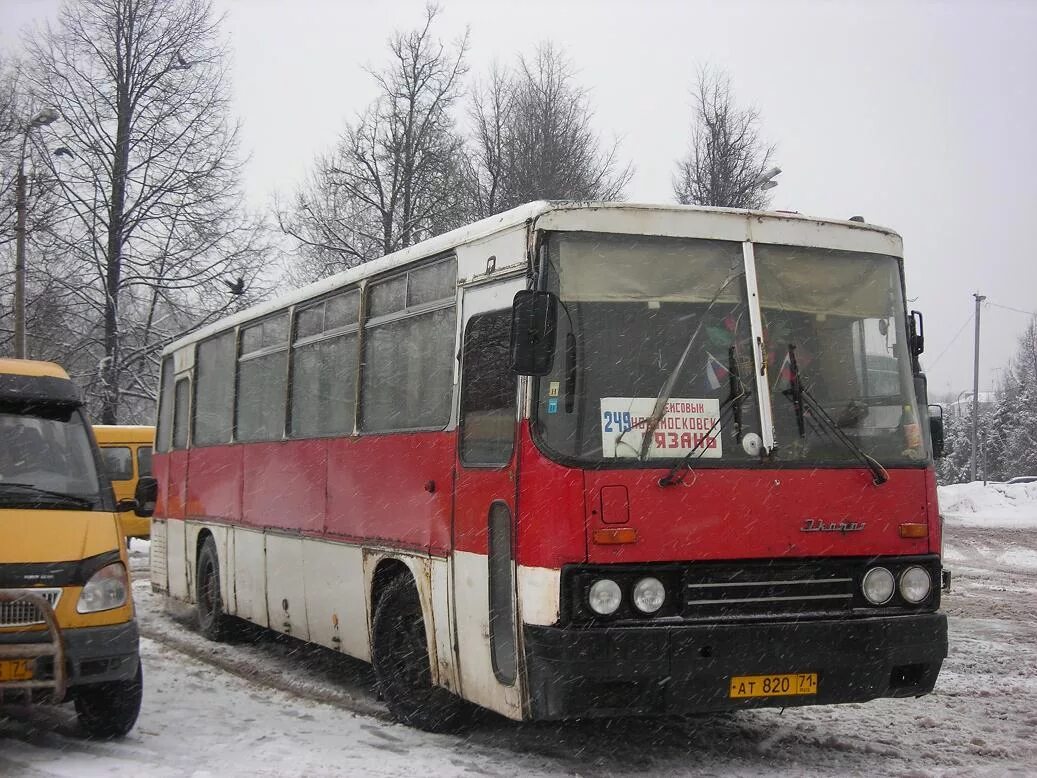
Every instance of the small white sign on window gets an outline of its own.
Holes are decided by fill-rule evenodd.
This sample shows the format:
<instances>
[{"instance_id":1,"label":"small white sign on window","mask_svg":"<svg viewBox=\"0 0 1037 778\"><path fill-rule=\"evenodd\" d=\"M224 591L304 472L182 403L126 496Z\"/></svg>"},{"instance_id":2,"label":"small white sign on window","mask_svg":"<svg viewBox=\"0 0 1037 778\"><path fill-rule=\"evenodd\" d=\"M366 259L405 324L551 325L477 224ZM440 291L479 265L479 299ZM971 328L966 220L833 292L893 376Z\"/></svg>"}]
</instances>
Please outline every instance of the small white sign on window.
<instances>
[{"instance_id":1,"label":"small white sign on window","mask_svg":"<svg viewBox=\"0 0 1037 778\"><path fill-rule=\"evenodd\" d=\"M665 413L653 433L647 452L648 459L679 458L693 452L693 456L704 458L722 458L721 426L717 421L719 414L719 401L715 399L694 399L672 398L666 402ZM601 425L603 458L639 458L645 429L655 403L655 398L601 398Z\"/></svg>"}]
</instances>

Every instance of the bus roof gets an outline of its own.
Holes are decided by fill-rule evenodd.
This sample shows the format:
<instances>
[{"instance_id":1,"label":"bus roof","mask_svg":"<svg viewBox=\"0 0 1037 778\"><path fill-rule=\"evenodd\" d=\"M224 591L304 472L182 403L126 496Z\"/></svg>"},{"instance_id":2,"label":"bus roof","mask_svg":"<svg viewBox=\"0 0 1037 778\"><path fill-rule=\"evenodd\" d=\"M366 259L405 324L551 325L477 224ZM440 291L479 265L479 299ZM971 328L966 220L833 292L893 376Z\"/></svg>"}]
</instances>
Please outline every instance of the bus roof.
<instances>
[{"instance_id":1,"label":"bus roof","mask_svg":"<svg viewBox=\"0 0 1037 778\"><path fill-rule=\"evenodd\" d=\"M613 202L535 201L442 234L300 288L237 313L177 339L163 350L163 357L187 345L306 300L317 297L371 276L386 272L424 258L446 253L464 244L474 242L531 221L535 224L547 215L550 229L629 232L636 234L681 234L666 231L675 224L693 222L697 228L706 227L711 234L698 236L745 241L757 239L754 234L767 241L797 245L829 246L829 237L838 247L848 232L863 239L869 250L899 256L903 253L900 235L890 229L857 221L826 219L789 212L775 212L669 204L641 204ZM637 221L650 229L633 229L615 224L622 214L626 222ZM774 239L783 232L789 236L787 240Z\"/></svg>"}]
</instances>

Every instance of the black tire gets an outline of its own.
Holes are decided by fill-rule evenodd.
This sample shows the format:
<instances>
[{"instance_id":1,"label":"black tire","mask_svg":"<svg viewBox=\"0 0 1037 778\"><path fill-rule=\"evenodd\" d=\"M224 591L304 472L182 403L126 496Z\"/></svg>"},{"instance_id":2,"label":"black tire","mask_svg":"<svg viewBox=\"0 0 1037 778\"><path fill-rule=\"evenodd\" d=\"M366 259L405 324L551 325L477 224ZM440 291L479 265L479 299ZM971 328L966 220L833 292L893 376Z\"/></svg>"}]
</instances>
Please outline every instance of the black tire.
<instances>
[{"instance_id":1,"label":"black tire","mask_svg":"<svg viewBox=\"0 0 1037 778\"><path fill-rule=\"evenodd\" d=\"M221 595L219 562L215 542L211 536L204 541L197 560L197 573L196 604L197 621L200 632L208 639L219 642L227 640L231 637L231 626L229 617L225 614Z\"/></svg>"},{"instance_id":2,"label":"black tire","mask_svg":"<svg viewBox=\"0 0 1037 778\"><path fill-rule=\"evenodd\" d=\"M138 660L137 672L133 679L126 681L111 682L79 688L75 692L74 702L79 725L85 734L92 738L107 739L123 737L132 729L138 717L141 707L143 687L141 666Z\"/></svg>"},{"instance_id":3,"label":"black tire","mask_svg":"<svg viewBox=\"0 0 1037 778\"><path fill-rule=\"evenodd\" d=\"M393 716L400 722L431 732L452 732L468 726L472 720L472 707L448 691L431 683L431 667L421 606L416 589L409 577L400 575L389 582L378 599L373 620L372 663L379 693Z\"/></svg>"}]
</instances>

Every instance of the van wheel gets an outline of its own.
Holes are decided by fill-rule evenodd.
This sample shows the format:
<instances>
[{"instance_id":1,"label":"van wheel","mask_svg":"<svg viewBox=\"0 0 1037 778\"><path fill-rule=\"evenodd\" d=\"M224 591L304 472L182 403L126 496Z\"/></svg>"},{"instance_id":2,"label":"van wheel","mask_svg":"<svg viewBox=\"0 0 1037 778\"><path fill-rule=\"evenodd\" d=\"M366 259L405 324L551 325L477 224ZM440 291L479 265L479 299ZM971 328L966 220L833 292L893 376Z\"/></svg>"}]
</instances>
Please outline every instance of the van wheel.
<instances>
[{"instance_id":1,"label":"van wheel","mask_svg":"<svg viewBox=\"0 0 1037 778\"><path fill-rule=\"evenodd\" d=\"M421 606L415 586L407 576L400 575L389 582L378 599L373 620L372 663L378 689L390 712L398 721L431 732L455 731L469 724L472 717L472 707L445 689L433 685L431 681L431 667Z\"/></svg>"},{"instance_id":2,"label":"van wheel","mask_svg":"<svg viewBox=\"0 0 1037 778\"><path fill-rule=\"evenodd\" d=\"M199 629L204 636L214 641L223 641L229 639L231 630L229 620L225 614L221 595L219 563L215 542L211 536L206 538L199 553L197 565L197 605L196 610Z\"/></svg>"},{"instance_id":3,"label":"van wheel","mask_svg":"<svg viewBox=\"0 0 1037 778\"><path fill-rule=\"evenodd\" d=\"M110 682L79 688L75 693L74 703L80 728L90 737L107 739L121 737L127 734L133 727L140 712L143 688L141 667L139 661L135 678L127 681Z\"/></svg>"}]
</instances>

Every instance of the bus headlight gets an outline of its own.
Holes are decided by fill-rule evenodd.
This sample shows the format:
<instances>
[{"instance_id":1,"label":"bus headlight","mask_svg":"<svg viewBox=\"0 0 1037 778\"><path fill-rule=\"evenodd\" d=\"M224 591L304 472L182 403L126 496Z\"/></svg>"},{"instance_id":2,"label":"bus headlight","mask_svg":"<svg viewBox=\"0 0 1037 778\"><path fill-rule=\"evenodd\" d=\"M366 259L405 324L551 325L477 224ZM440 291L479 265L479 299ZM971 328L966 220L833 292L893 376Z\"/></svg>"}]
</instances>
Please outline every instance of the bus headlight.
<instances>
[{"instance_id":1,"label":"bus headlight","mask_svg":"<svg viewBox=\"0 0 1037 778\"><path fill-rule=\"evenodd\" d=\"M876 567L869 570L865 575L862 582L862 591L866 599L873 605L884 605L892 599L895 588L895 582L892 573L884 567Z\"/></svg>"},{"instance_id":2,"label":"bus headlight","mask_svg":"<svg viewBox=\"0 0 1037 778\"><path fill-rule=\"evenodd\" d=\"M638 610L646 614L656 613L664 603L666 594L664 585L657 579L653 577L646 577L637 582L633 590L633 601Z\"/></svg>"},{"instance_id":3,"label":"bus headlight","mask_svg":"<svg viewBox=\"0 0 1037 778\"><path fill-rule=\"evenodd\" d=\"M77 612L82 614L91 613L117 608L126 604L129 590L126 569L120 561L103 568L93 575L82 589L77 605Z\"/></svg>"},{"instance_id":4,"label":"bus headlight","mask_svg":"<svg viewBox=\"0 0 1037 778\"><path fill-rule=\"evenodd\" d=\"M599 579L593 583L589 590L588 603L591 609L599 615L611 615L617 611L622 601L622 593L618 584L610 579Z\"/></svg>"},{"instance_id":5,"label":"bus headlight","mask_svg":"<svg viewBox=\"0 0 1037 778\"><path fill-rule=\"evenodd\" d=\"M913 566L906 569L900 576L899 589L901 595L905 601L911 604L919 604L928 597L931 590L931 579L929 574L923 567Z\"/></svg>"}]
</instances>

